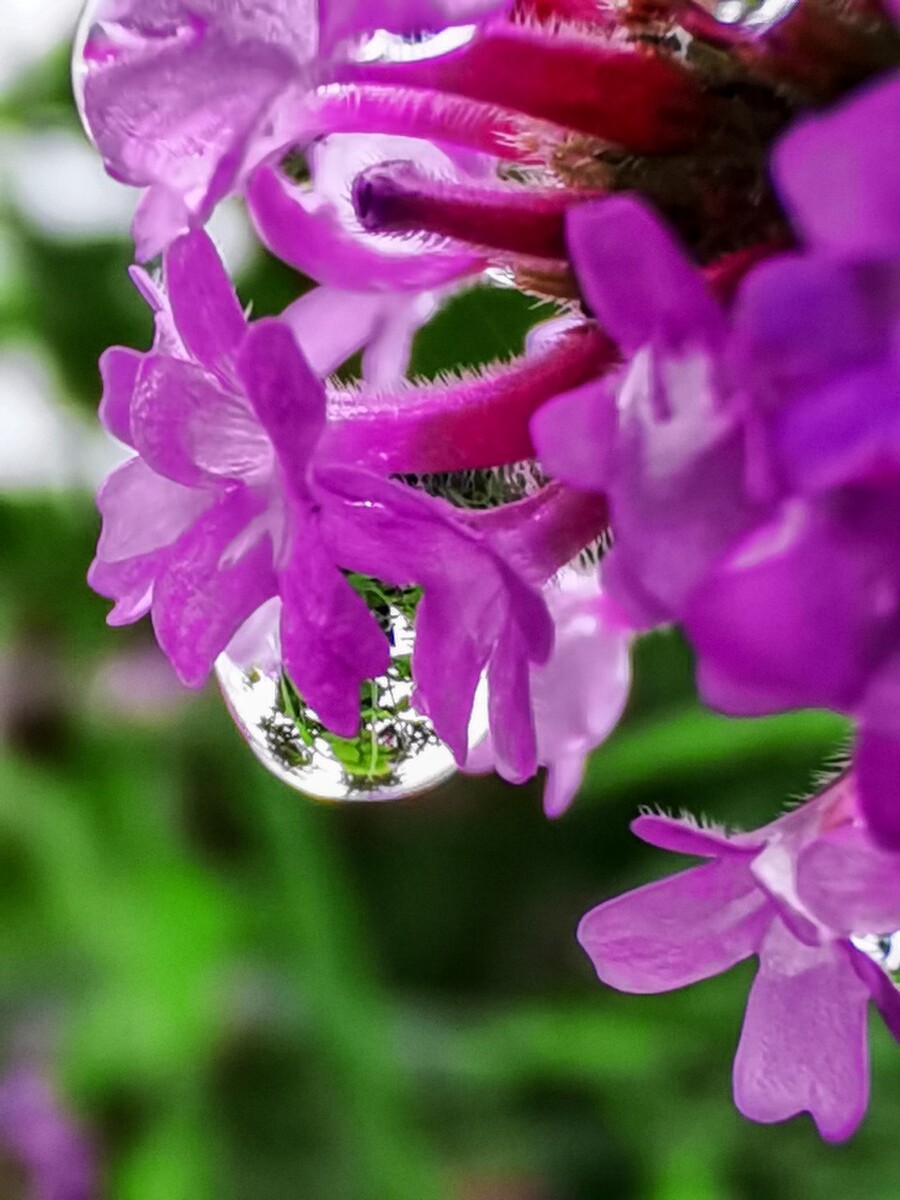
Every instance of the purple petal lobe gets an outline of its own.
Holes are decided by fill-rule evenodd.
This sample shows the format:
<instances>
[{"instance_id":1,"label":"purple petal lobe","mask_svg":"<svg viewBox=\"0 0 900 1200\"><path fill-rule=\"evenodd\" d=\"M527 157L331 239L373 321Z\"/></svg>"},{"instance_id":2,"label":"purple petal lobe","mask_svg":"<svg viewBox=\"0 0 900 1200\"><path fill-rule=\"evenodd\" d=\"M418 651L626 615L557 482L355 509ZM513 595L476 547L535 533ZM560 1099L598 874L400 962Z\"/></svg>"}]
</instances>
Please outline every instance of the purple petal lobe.
<instances>
[{"instance_id":1,"label":"purple petal lobe","mask_svg":"<svg viewBox=\"0 0 900 1200\"><path fill-rule=\"evenodd\" d=\"M596 381L554 398L541 407L531 420L530 428L542 467L554 478L580 490L601 492L608 483L608 458L617 427L617 418L614 391L605 381Z\"/></svg>"},{"instance_id":2,"label":"purple petal lobe","mask_svg":"<svg viewBox=\"0 0 900 1200\"><path fill-rule=\"evenodd\" d=\"M900 779L900 738L869 729L864 726L860 732L854 756L861 809L873 838L888 851L900 851L900 801L897 784Z\"/></svg>"},{"instance_id":3,"label":"purple petal lobe","mask_svg":"<svg viewBox=\"0 0 900 1200\"><path fill-rule=\"evenodd\" d=\"M200 364L214 370L230 362L246 330L246 321L229 278L208 235L198 230L182 236L170 246L164 258L165 285L175 323L187 349Z\"/></svg>"},{"instance_id":4,"label":"purple petal lobe","mask_svg":"<svg viewBox=\"0 0 900 1200\"><path fill-rule=\"evenodd\" d=\"M133 445L131 431L131 403L140 367L144 357L140 352L115 345L103 353L99 363L103 385L103 392L99 412L101 422L108 431L127 445Z\"/></svg>"},{"instance_id":5,"label":"purple petal lobe","mask_svg":"<svg viewBox=\"0 0 900 1200\"><path fill-rule=\"evenodd\" d=\"M753 847L747 844L747 834L738 849L724 831L700 826L685 820L654 814L645 814L632 821L631 829L634 834L649 844L668 851L705 857L718 857L724 853L743 852ZM760 848L765 843L762 837L757 844Z\"/></svg>"},{"instance_id":6,"label":"purple petal lobe","mask_svg":"<svg viewBox=\"0 0 900 1200\"><path fill-rule=\"evenodd\" d=\"M98 492L97 503L103 518L103 527L98 544L97 553L99 559L109 562L124 560L149 553L174 542L197 516L213 502L212 493L191 489L159 476L139 458L135 456L110 474Z\"/></svg>"},{"instance_id":7,"label":"purple petal lobe","mask_svg":"<svg viewBox=\"0 0 900 1200\"><path fill-rule=\"evenodd\" d=\"M161 476L192 488L214 485L224 480L261 478L270 472L273 459L271 444L244 398L225 391L215 377L195 364L166 356L147 355L140 375L132 412L132 428L136 447L147 464Z\"/></svg>"},{"instance_id":8,"label":"purple petal lobe","mask_svg":"<svg viewBox=\"0 0 900 1200\"><path fill-rule=\"evenodd\" d=\"M351 587L322 544L319 532L313 520L298 521L292 556L280 574L280 589L283 603L281 621L281 643L284 662L292 681L326 726L339 736L354 737L360 723L360 687L363 681L384 674L389 664L388 641L362 599Z\"/></svg>"},{"instance_id":9,"label":"purple petal lobe","mask_svg":"<svg viewBox=\"0 0 900 1200\"><path fill-rule=\"evenodd\" d=\"M866 599L870 595L873 614L877 606L878 583L868 557L849 542L840 524L819 510L796 500L784 506L771 525L761 527L735 549L725 564L690 597L685 625L701 659L713 668L712 676L701 676L707 701L724 705L727 699L759 697L759 707L748 709L752 713L777 708L827 706L845 710L855 704L863 684L870 639L874 637ZM720 697L709 689L715 678L736 680L739 685Z\"/></svg>"},{"instance_id":10,"label":"purple petal lobe","mask_svg":"<svg viewBox=\"0 0 900 1200\"><path fill-rule=\"evenodd\" d=\"M774 175L782 195L803 235L811 242L849 254L900 253L900 158L896 153L896 133L900 119L900 78L896 77L855 93L843 104L821 116L813 116L793 127L782 139L774 154ZM840 147L840 169L835 169L835 148Z\"/></svg>"},{"instance_id":11,"label":"purple petal lobe","mask_svg":"<svg viewBox=\"0 0 900 1200\"><path fill-rule=\"evenodd\" d=\"M772 912L744 863L726 860L705 864L608 901L589 912L579 924L578 938L603 982L624 992L653 993L675 989L722 972L757 951Z\"/></svg>"},{"instance_id":12,"label":"purple petal lobe","mask_svg":"<svg viewBox=\"0 0 900 1200\"><path fill-rule=\"evenodd\" d=\"M845 935L888 932L900 929L900 854L875 845L865 830L857 826L845 825L818 838L800 854L797 864L797 894L816 918L834 930Z\"/></svg>"},{"instance_id":13,"label":"purple petal lobe","mask_svg":"<svg viewBox=\"0 0 900 1200\"><path fill-rule=\"evenodd\" d=\"M221 497L210 510L201 515L173 547L168 564L155 584L152 611L154 629L160 646L182 680L189 687L201 687L216 660L243 622L278 590L272 566L272 541L265 535L234 562L229 562L228 550L263 508L263 502L241 486Z\"/></svg>"},{"instance_id":14,"label":"purple petal lobe","mask_svg":"<svg viewBox=\"0 0 900 1200\"><path fill-rule=\"evenodd\" d=\"M674 349L719 338L724 326L722 315L697 270L677 246L658 218L633 198L617 197L577 206L567 216L567 237L576 272L589 305L601 325L628 355L653 342Z\"/></svg>"},{"instance_id":15,"label":"purple petal lobe","mask_svg":"<svg viewBox=\"0 0 900 1200\"><path fill-rule=\"evenodd\" d=\"M169 548L120 561L106 562L99 558L95 558L88 572L87 579L91 588L99 594L115 600L115 605L107 617L107 623L112 626L126 625L138 620L148 612L151 604L154 581L163 568L168 558Z\"/></svg>"},{"instance_id":16,"label":"purple petal lobe","mask_svg":"<svg viewBox=\"0 0 900 1200\"><path fill-rule=\"evenodd\" d=\"M826 1141L839 1141L851 1136L862 1118L868 1099L868 1052L866 1036L866 1007L869 995L840 946L807 946L793 937L779 919L774 921L760 951L760 969L750 993L742 1034L734 1065L734 1094L737 1107L749 1119L771 1124L808 1110Z\"/></svg>"},{"instance_id":17,"label":"purple petal lobe","mask_svg":"<svg viewBox=\"0 0 900 1200\"><path fill-rule=\"evenodd\" d=\"M305 493L309 463L325 425L325 393L321 381L315 376L302 354L289 328L279 320L267 319L255 323L247 333L238 356L238 371L258 417L274 445L286 478L293 488Z\"/></svg>"}]
</instances>

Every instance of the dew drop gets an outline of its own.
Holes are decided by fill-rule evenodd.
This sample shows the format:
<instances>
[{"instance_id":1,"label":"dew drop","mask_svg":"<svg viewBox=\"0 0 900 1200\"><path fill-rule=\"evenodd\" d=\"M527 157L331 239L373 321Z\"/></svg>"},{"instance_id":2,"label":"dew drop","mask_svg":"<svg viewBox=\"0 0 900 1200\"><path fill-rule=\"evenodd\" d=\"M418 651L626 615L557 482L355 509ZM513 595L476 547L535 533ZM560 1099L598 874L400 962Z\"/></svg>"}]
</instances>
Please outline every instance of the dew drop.
<instances>
[{"instance_id":1,"label":"dew drop","mask_svg":"<svg viewBox=\"0 0 900 1200\"><path fill-rule=\"evenodd\" d=\"M300 697L262 641L256 661L242 653L240 663L227 651L215 663L219 684L235 722L258 760L283 783L311 797L334 802L362 802L394 800L412 796L434 787L456 772L456 763L449 749L440 741L428 719L412 708L409 664L413 641L412 627L404 615L390 611L389 628L392 644L392 662L388 674L363 685L362 717L359 737L350 741L330 734Z\"/></svg>"},{"instance_id":2,"label":"dew drop","mask_svg":"<svg viewBox=\"0 0 900 1200\"><path fill-rule=\"evenodd\" d=\"M363 40L353 56L357 62L409 62L437 57L458 49L470 42L477 31L477 25L457 25L435 32L411 36L396 34L383 30L378 30Z\"/></svg>"},{"instance_id":3,"label":"dew drop","mask_svg":"<svg viewBox=\"0 0 900 1200\"><path fill-rule=\"evenodd\" d=\"M900 930L892 933L859 935L851 937L852 943L880 966L891 976L895 983L900 983Z\"/></svg>"},{"instance_id":4,"label":"dew drop","mask_svg":"<svg viewBox=\"0 0 900 1200\"><path fill-rule=\"evenodd\" d=\"M86 0L74 34L71 72L72 88L77 110L84 130L90 140L94 141L85 106L86 83L92 72L135 54L151 44L159 48L188 43L198 38L202 32L204 22L190 13L169 19L155 20L149 25L143 24L137 7L122 0Z\"/></svg>"},{"instance_id":5,"label":"dew drop","mask_svg":"<svg viewBox=\"0 0 900 1200\"><path fill-rule=\"evenodd\" d=\"M764 33L780 22L791 13L800 0L693 0L696 5L707 13L719 24L747 34L759 34Z\"/></svg>"}]
</instances>

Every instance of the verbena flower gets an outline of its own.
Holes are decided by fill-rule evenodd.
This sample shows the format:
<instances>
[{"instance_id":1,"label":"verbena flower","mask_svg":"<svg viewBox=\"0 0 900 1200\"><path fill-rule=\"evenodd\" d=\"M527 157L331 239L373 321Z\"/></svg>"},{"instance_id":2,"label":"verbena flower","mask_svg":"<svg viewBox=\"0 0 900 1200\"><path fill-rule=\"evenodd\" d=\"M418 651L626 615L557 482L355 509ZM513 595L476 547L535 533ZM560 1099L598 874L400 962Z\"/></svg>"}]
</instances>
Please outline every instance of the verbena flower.
<instances>
[{"instance_id":1,"label":"verbena flower","mask_svg":"<svg viewBox=\"0 0 900 1200\"><path fill-rule=\"evenodd\" d=\"M728 314L655 217L625 198L587 207L570 216L570 244L589 303L628 359L623 370L545 406L533 421L542 460L557 477L607 494L617 542L605 565L608 589L645 626L681 620L697 649L700 690L709 702L729 712L749 714L806 706L828 706L857 716L861 723L857 768L864 808L879 835L895 843L900 839L900 813L892 786L900 756L897 691L900 576L897 569L900 402L900 177L880 168L900 119L900 79L894 79L793 130L777 147L774 173L808 249L774 257L748 273ZM848 146L848 175L832 172L830 161Z\"/></svg>"},{"instance_id":2,"label":"verbena flower","mask_svg":"<svg viewBox=\"0 0 900 1200\"><path fill-rule=\"evenodd\" d=\"M376 4L337 0L275 0L262 10L234 0L91 0L84 18L85 35L75 63L76 84L85 123L113 177L146 190L133 226L139 259L151 258L188 225L202 224L219 200L241 185L249 170L267 154L289 143L302 126L297 114L307 94L333 77L344 39L378 29L407 33L477 19L502 6L493 0L386 0Z\"/></svg>"},{"instance_id":3,"label":"verbena flower","mask_svg":"<svg viewBox=\"0 0 900 1200\"><path fill-rule=\"evenodd\" d=\"M580 934L603 979L627 990L665 990L760 956L734 1076L739 1107L761 1121L810 1110L826 1138L844 1138L860 1120L868 1094L863 1012L870 995L898 1034L898 996L886 972L860 949L898 926L900 724L900 180L894 144L900 123L900 42L896 2L761 6L724 23L699 5L601 7L582 0L382 0L371 5L108 0L95 9L79 65L84 117L113 175L147 190L134 225L140 257L166 250L162 289L136 276L157 314L156 345L147 355L116 348L104 357L104 422L138 452L100 492L105 525L90 579L116 602L113 621L132 621L150 608L160 642L186 683L200 684L219 653L281 672L326 727L350 738L360 721L360 687L387 668L390 615L365 603L350 574L402 595L415 629L412 702L469 768L490 763L515 782L547 766L546 812L556 816L573 799L587 755L615 724L627 695L629 642L635 633L679 622L695 647L702 698L732 714L824 705L859 721L852 776L757 833L731 836L659 817L641 817L634 829L653 843L715 859L712 863L601 906L584 919ZM523 357L473 373L410 384L403 379L414 333L452 288L485 277L559 304L561 317L532 333ZM275 320L247 321L208 242L197 229L224 195L243 193L260 238L277 256L322 283ZM377 52L376 29L415 39L464 20L477 22L448 53ZM468 746L473 701L486 683L490 731L479 748ZM319 380L363 348L365 380L351 387ZM583 563L601 548L603 578Z\"/></svg>"},{"instance_id":4,"label":"verbena flower","mask_svg":"<svg viewBox=\"0 0 900 1200\"><path fill-rule=\"evenodd\" d=\"M554 647L548 662L530 669L530 684L536 732L537 761L548 769L544 790L544 810L549 817L559 817L571 804L581 784L586 760L616 726L627 700L631 681L630 660L631 628L603 594L596 574L572 570L546 588L545 595L554 624ZM478 773L498 765L493 736L489 733L468 757L465 768Z\"/></svg>"},{"instance_id":5,"label":"verbena flower","mask_svg":"<svg viewBox=\"0 0 900 1200\"><path fill-rule=\"evenodd\" d=\"M98 498L105 522L89 579L97 590L116 599L112 622L132 622L150 609L159 643L185 684L198 687L244 622L274 595L281 598L280 644L286 671L325 724L339 735L353 736L359 724L359 684L384 673L389 655L385 633L340 569L360 571L393 584L425 588L417 614L413 673L424 709L460 759L466 756L468 723L478 679L486 669L496 738L508 774L519 780L534 771L534 734L529 700L528 663L546 660L551 644L551 624L540 598L494 548L492 534L461 523L450 504L335 459L328 435L325 388L311 371L287 326L273 319L247 323L209 239L199 231L177 240L164 257L164 295L149 294L158 306L157 346L146 355L116 347L105 357L103 415L107 427L139 452L108 479Z\"/></svg>"},{"instance_id":6,"label":"verbena flower","mask_svg":"<svg viewBox=\"0 0 900 1200\"><path fill-rule=\"evenodd\" d=\"M852 780L846 778L805 805L752 833L734 834L662 816L643 815L632 824L633 831L649 844L712 861L601 904L583 918L577 934L603 982L620 990L641 993L665 992L713 976L755 954L760 964L751 991L734 1066L734 1098L742 1114L756 1121L776 1122L808 1110L825 1139L839 1141L853 1133L867 1106L869 1085L865 1022L868 1000L875 1002L892 1034L900 1039L900 995L886 970L856 946L853 940L900 927L900 859L871 843L855 811Z\"/></svg>"}]
</instances>

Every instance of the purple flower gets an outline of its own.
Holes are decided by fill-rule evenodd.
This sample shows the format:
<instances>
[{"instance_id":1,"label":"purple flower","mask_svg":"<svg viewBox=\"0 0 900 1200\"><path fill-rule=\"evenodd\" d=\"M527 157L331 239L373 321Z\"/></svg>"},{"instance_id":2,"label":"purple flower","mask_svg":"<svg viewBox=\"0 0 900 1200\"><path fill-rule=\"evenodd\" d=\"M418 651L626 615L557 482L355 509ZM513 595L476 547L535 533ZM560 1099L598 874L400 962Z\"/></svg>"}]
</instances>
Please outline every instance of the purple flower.
<instances>
[{"instance_id":1,"label":"purple flower","mask_svg":"<svg viewBox=\"0 0 900 1200\"><path fill-rule=\"evenodd\" d=\"M580 207L569 214L569 242L587 302L626 358L626 366L546 404L532 420L532 431L540 459L549 473L574 487L606 494L616 541L604 564L604 580L609 594L628 611L635 624L645 628L681 618L687 598L737 536L757 524L762 510L754 493L742 408L725 384L722 360L728 333L727 319L700 276L654 215L630 198L616 198Z\"/></svg>"},{"instance_id":2,"label":"purple flower","mask_svg":"<svg viewBox=\"0 0 900 1200\"><path fill-rule=\"evenodd\" d=\"M733 355L744 366L753 390L753 416L778 504L769 521L736 543L691 601L684 620L700 655L700 686L711 701L738 713L822 704L854 715L861 725L855 759L862 803L875 834L894 846L900 843L900 813L894 785L900 754L900 378L900 180L890 149L891 133L900 123L900 78L894 77L825 115L801 123L782 140L775 154L775 178L809 250L764 264L745 281L734 314Z\"/></svg>"},{"instance_id":3,"label":"purple flower","mask_svg":"<svg viewBox=\"0 0 900 1200\"><path fill-rule=\"evenodd\" d=\"M306 0L270 0L262 9L234 0L99 0L87 10L83 43L76 49L75 79L85 123L113 177L146 190L132 227L140 259L152 258L179 232L204 222L218 201L241 184L250 169L269 154L292 144L303 131L297 112L311 90L329 80L336 40L381 27L407 33L474 19L502 6L490 0L385 0L380 5Z\"/></svg>"},{"instance_id":4,"label":"purple flower","mask_svg":"<svg viewBox=\"0 0 900 1200\"><path fill-rule=\"evenodd\" d=\"M630 630L600 591L600 579L573 571L546 586L545 595L554 624L554 652L545 664L531 668L530 682L536 732L537 761L548 768L544 792L544 810L548 817L559 817L569 807L581 784L585 764L591 752L610 734L623 712L630 685ZM495 739L491 732L469 754L465 768L476 773L495 768Z\"/></svg>"},{"instance_id":5,"label":"purple flower","mask_svg":"<svg viewBox=\"0 0 900 1200\"><path fill-rule=\"evenodd\" d=\"M356 217L351 196L352 181L362 169L384 158L411 158L434 173L454 173L457 167L448 155L427 142L401 137L367 136L340 134L323 138L306 152L313 186L298 186L272 163L263 163L251 175L246 190L248 210L262 242L280 259L324 284L347 290L408 293L423 292L480 272L486 264L484 256L463 247L444 248L425 236L379 237L365 231Z\"/></svg>"},{"instance_id":6,"label":"purple flower","mask_svg":"<svg viewBox=\"0 0 900 1200\"><path fill-rule=\"evenodd\" d=\"M70 1115L62 1110L47 1081L33 1070L20 1068L0 1081L0 1140L4 1157L10 1158L21 1170L27 1183L27 1194L37 1200L90 1200L95 1195L96 1179L92 1152L83 1134Z\"/></svg>"},{"instance_id":7,"label":"purple flower","mask_svg":"<svg viewBox=\"0 0 900 1200\"><path fill-rule=\"evenodd\" d=\"M375 619L340 568L426 589L417 617L414 680L434 726L462 759L475 686L486 668L492 704L505 728L504 754L510 773L520 778L534 771L534 739L527 682L528 662L547 658L552 627L542 602L483 536L459 523L451 506L357 467L334 464L327 446L325 389L310 369L286 324L270 319L248 325L208 237L196 231L175 241L164 257L165 296L147 290L157 309L157 345L146 355L116 347L104 357L103 419L109 429L139 452L109 477L98 496L105 523L89 578L95 589L117 601L110 621L125 624L151 610L157 639L185 684L198 687L242 624L275 595L281 598L280 643L284 665L299 691L331 730L352 737L359 723L359 685L385 672L389 644Z\"/></svg>"},{"instance_id":8,"label":"purple flower","mask_svg":"<svg viewBox=\"0 0 900 1200\"><path fill-rule=\"evenodd\" d=\"M876 837L900 845L900 811L892 785L900 764L900 509L900 179L888 147L900 120L900 78L895 77L792 129L775 150L775 179L808 250L774 258L748 273L727 316L655 218L627 198L588 206L570 216L570 245L587 299L628 360L621 372L546 405L532 425L544 466L573 485L607 492L616 542L604 574L610 594L644 625L682 621L698 656L698 681L705 700L730 713L749 714L820 705L855 715L861 726L856 758L861 800Z\"/></svg>"},{"instance_id":9,"label":"purple flower","mask_svg":"<svg viewBox=\"0 0 900 1200\"><path fill-rule=\"evenodd\" d=\"M631 827L643 840L667 850L709 858L711 862L601 904L583 918L577 935L603 982L626 992L665 992L717 974L755 954L760 967L751 990L734 1066L734 1100L745 1117L766 1123L783 1120L805 1110L811 1113L823 1137L834 1141L849 1137L863 1116L868 1100L868 1060L865 1031L866 1005L872 998L895 1037L900 1037L900 995L887 973L852 941L900 927L900 859L871 843L855 812L852 780L845 778L799 809L752 833L733 835L662 816L642 815Z\"/></svg>"},{"instance_id":10,"label":"purple flower","mask_svg":"<svg viewBox=\"0 0 900 1200\"><path fill-rule=\"evenodd\" d=\"M435 31L450 26L471 23L510 7L510 0L382 0L374 5L366 0L319 0L318 10L322 44L327 47L343 39L378 30L399 34L406 34Z\"/></svg>"}]
</instances>

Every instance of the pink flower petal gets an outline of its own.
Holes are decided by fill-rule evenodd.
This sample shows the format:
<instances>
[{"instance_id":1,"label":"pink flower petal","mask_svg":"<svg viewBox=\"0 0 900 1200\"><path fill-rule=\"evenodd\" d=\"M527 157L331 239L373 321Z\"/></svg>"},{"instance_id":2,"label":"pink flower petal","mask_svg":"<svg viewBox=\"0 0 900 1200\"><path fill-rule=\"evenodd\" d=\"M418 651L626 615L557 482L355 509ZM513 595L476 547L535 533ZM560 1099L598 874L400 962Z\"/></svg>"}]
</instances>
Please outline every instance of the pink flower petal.
<instances>
[{"instance_id":1,"label":"pink flower petal","mask_svg":"<svg viewBox=\"0 0 900 1200\"><path fill-rule=\"evenodd\" d=\"M864 725L860 732L854 755L854 765L858 784L861 809L873 838L887 850L900 851L900 798L897 785L900 778L900 738L890 733L881 733Z\"/></svg>"},{"instance_id":2,"label":"pink flower petal","mask_svg":"<svg viewBox=\"0 0 900 1200\"><path fill-rule=\"evenodd\" d=\"M845 825L818 838L801 852L796 865L796 892L816 919L842 934L880 934L900 929L900 853L884 849L875 844L864 829L857 826Z\"/></svg>"},{"instance_id":3,"label":"pink flower petal","mask_svg":"<svg viewBox=\"0 0 900 1200\"><path fill-rule=\"evenodd\" d=\"M103 518L103 526L97 548L97 557L103 561L112 562L138 557L172 544L214 499L213 493L185 487L158 475L138 457L134 457L113 471L98 491L97 503Z\"/></svg>"},{"instance_id":4,"label":"pink flower petal","mask_svg":"<svg viewBox=\"0 0 900 1200\"><path fill-rule=\"evenodd\" d=\"M900 158L896 153L896 132L900 118L900 78L889 75L885 81L852 93L849 99L823 114L811 116L793 126L776 147L773 171L779 190L798 227L807 240L849 255L900 253ZM839 147L840 170L834 168L834 155Z\"/></svg>"},{"instance_id":5,"label":"pink flower petal","mask_svg":"<svg viewBox=\"0 0 900 1200\"><path fill-rule=\"evenodd\" d=\"M210 487L228 480L261 478L270 472L274 458L271 443L244 398L225 391L213 375L193 363L165 356L151 354L146 356L135 394L131 419L135 445L147 465L161 476L192 488Z\"/></svg>"},{"instance_id":6,"label":"pink flower petal","mask_svg":"<svg viewBox=\"0 0 900 1200\"><path fill-rule=\"evenodd\" d=\"M608 483L609 457L618 426L615 398L614 379L593 381L569 392L559 395L541 407L531 419L530 428L540 462L550 476L580 490L602 492Z\"/></svg>"},{"instance_id":7,"label":"pink flower petal","mask_svg":"<svg viewBox=\"0 0 900 1200\"><path fill-rule=\"evenodd\" d=\"M187 687L199 687L204 683L214 663L243 622L278 590L272 566L272 544L265 536L233 563L228 560L229 549L263 508L263 502L242 486L224 495L185 532L172 549L170 559L154 587L152 611L154 629L160 646Z\"/></svg>"},{"instance_id":8,"label":"pink flower petal","mask_svg":"<svg viewBox=\"0 0 900 1200\"><path fill-rule=\"evenodd\" d=\"M603 982L624 992L653 993L672 990L719 973L757 951L773 912L752 878L744 861L715 861L646 886L609 901L591 910L581 921L577 936Z\"/></svg>"},{"instance_id":9,"label":"pink flower petal","mask_svg":"<svg viewBox=\"0 0 900 1200\"><path fill-rule=\"evenodd\" d=\"M355 737L360 724L360 687L363 681L384 674L389 664L388 641L361 597L352 588L321 541L321 536L314 519L296 520L294 549L278 580L282 598L281 641L283 660L292 681L326 726L339 736Z\"/></svg>"},{"instance_id":10,"label":"pink flower petal","mask_svg":"<svg viewBox=\"0 0 900 1200\"><path fill-rule=\"evenodd\" d=\"M295 188L292 196L290 182L272 168L264 167L254 172L247 189L247 201L251 217L263 243L283 261L324 284L347 290L356 290L364 283L368 290L425 291L481 271L486 264L482 257L467 253L431 251L415 255L392 253L384 241L345 228L335 210L320 201L315 209Z\"/></svg>"},{"instance_id":11,"label":"pink flower petal","mask_svg":"<svg viewBox=\"0 0 900 1200\"><path fill-rule=\"evenodd\" d=\"M108 431L127 445L132 445L130 409L139 370L144 357L141 353L124 347L114 346L104 352L100 360L100 369L103 382L103 392L99 412L101 422Z\"/></svg>"},{"instance_id":12,"label":"pink flower petal","mask_svg":"<svg viewBox=\"0 0 900 1200\"><path fill-rule=\"evenodd\" d=\"M165 287L174 320L186 348L199 363L213 370L227 369L247 328L246 321L232 284L208 235L199 230L182 236L170 246L164 257Z\"/></svg>"},{"instance_id":13,"label":"pink flower petal","mask_svg":"<svg viewBox=\"0 0 900 1200\"><path fill-rule=\"evenodd\" d=\"M737 1107L748 1118L765 1124L784 1120L808 1110L826 1141L839 1141L851 1136L862 1118L868 1099L868 1051L866 1035L866 1010L869 993L840 946L806 946L791 935L779 919L774 921L760 951L760 969L750 993L743 1029L734 1065L734 1094Z\"/></svg>"},{"instance_id":14,"label":"pink flower petal","mask_svg":"<svg viewBox=\"0 0 900 1200\"><path fill-rule=\"evenodd\" d=\"M309 463L325 425L325 392L322 384L309 367L287 325L272 318L253 323L245 337L238 354L237 369L258 418L274 444L289 487L304 494Z\"/></svg>"},{"instance_id":15,"label":"pink flower petal","mask_svg":"<svg viewBox=\"0 0 900 1200\"><path fill-rule=\"evenodd\" d=\"M699 826L688 821L657 814L643 814L632 822L631 829L634 834L649 844L662 849L678 853L707 857L719 857L725 854L740 853L762 847L765 843L765 837L750 842L751 835L742 835L739 845L724 831Z\"/></svg>"},{"instance_id":16,"label":"pink flower petal","mask_svg":"<svg viewBox=\"0 0 900 1200\"><path fill-rule=\"evenodd\" d=\"M724 319L701 276L656 215L632 197L613 197L574 207L567 216L567 238L577 275L589 307L607 333L619 344L623 352L629 355L652 343L674 350L719 338L724 332Z\"/></svg>"}]
</instances>

